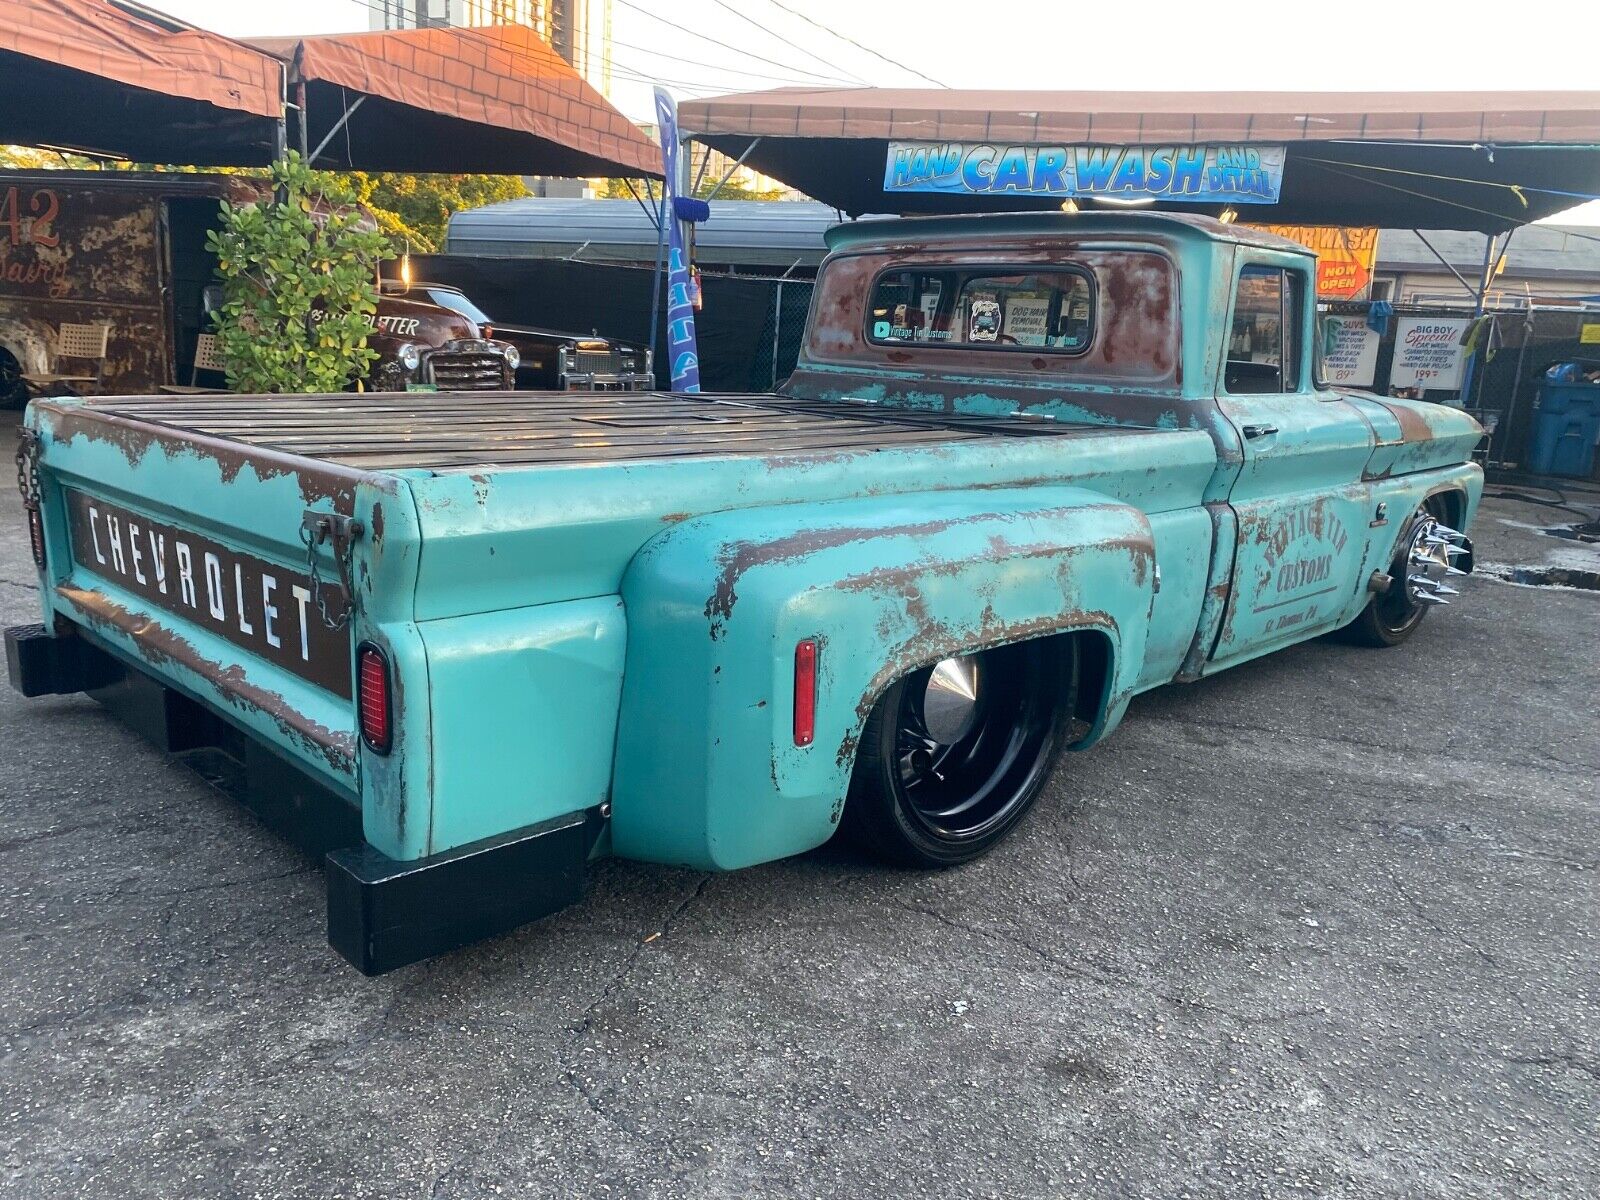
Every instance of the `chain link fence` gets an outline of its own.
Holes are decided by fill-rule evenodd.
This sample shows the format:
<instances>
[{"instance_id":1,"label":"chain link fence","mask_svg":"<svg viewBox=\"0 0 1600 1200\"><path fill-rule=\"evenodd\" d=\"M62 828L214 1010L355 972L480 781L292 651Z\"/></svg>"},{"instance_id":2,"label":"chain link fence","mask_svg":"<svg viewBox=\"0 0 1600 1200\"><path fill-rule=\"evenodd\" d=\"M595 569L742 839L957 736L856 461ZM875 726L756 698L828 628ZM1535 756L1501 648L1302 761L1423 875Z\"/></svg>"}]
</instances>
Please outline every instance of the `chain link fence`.
<instances>
[{"instance_id":1,"label":"chain link fence","mask_svg":"<svg viewBox=\"0 0 1600 1200\"><path fill-rule=\"evenodd\" d=\"M762 331L758 355L751 368L752 390L773 390L792 373L802 345L814 283L809 280L772 279L759 281L770 286L772 293L766 321Z\"/></svg>"}]
</instances>

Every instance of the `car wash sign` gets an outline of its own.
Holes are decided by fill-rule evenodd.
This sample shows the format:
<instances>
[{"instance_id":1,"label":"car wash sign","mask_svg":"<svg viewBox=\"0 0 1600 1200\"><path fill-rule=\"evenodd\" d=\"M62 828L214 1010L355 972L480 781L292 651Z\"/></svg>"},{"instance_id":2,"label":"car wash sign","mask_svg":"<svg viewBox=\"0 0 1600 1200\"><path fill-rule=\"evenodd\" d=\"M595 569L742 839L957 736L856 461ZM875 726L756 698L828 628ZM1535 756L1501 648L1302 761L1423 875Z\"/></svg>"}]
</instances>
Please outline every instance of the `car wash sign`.
<instances>
[{"instance_id":1,"label":"car wash sign","mask_svg":"<svg viewBox=\"0 0 1600 1200\"><path fill-rule=\"evenodd\" d=\"M1089 146L955 142L890 142L883 187L886 193L941 193L967 195L1027 195L1198 203L1271 204L1278 202L1286 153L1284 146L1230 145Z\"/></svg>"}]
</instances>

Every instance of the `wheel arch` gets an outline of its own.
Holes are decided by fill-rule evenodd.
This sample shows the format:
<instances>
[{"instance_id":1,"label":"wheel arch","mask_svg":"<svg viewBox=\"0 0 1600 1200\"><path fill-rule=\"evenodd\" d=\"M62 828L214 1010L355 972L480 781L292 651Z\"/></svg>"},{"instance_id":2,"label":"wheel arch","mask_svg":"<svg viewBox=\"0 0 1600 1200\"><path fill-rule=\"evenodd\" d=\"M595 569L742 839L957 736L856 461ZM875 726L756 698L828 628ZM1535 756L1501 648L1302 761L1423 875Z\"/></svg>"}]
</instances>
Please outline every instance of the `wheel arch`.
<instances>
[{"instance_id":1,"label":"wheel arch","mask_svg":"<svg viewBox=\"0 0 1600 1200\"><path fill-rule=\"evenodd\" d=\"M1101 623L1067 621L1044 631L974 643L962 643L953 639L930 647L916 660L890 664L877 674L857 707L862 723L893 685L951 656L981 652L1012 645L1037 645L1041 650L1070 644L1074 650L1076 675L1071 714L1073 725L1070 749L1082 749L1101 738L1112 715L1115 674L1118 652L1114 631Z\"/></svg>"},{"instance_id":2,"label":"wheel arch","mask_svg":"<svg viewBox=\"0 0 1600 1200\"><path fill-rule=\"evenodd\" d=\"M862 731L879 696L896 680L954 654L1068 634L1087 634L1096 685L1079 746L1113 727L1141 671L1154 593L1154 538L1144 513L1082 489L1064 487L938 494L723 512L681 523L653 538L630 565L621 587L628 616L628 643L613 782L613 845L621 856L703 867L733 868L801 852L828 840L839 820ZM796 647L804 641L817 646L814 739L801 744L793 736Z\"/></svg>"},{"instance_id":3,"label":"wheel arch","mask_svg":"<svg viewBox=\"0 0 1600 1200\"><path fill-rule=\"evenodd\" d=\"M1438 485L1426 495L1423 502L1438 520L1458 530L1463 529L1467 518L1469 499L1464 487L1454 483Z\"/></svg>"},{"instance_id":4,"label":"wheel arch","mask_svg":"<svg viewBox=\"0 0 1600 1200\"><path fill-rule=\"evenodd\" d=\"M16 359L24 373L39 374L47 372L51 366L50 330L44 323L28 318L0 315L0 348L8 352Z\"/></svg>"}]
</instances>

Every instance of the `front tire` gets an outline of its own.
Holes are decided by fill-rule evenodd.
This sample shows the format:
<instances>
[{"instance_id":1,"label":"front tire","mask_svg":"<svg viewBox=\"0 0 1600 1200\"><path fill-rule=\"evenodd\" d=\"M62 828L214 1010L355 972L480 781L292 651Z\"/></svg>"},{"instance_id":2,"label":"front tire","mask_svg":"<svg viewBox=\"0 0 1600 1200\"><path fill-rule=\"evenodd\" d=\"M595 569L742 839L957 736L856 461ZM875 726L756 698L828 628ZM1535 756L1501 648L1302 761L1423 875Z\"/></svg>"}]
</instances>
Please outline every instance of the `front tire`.
<instances>
[{"instance_id":1,"label":"front tire","mask_svg":"<svg viewBox=\"0 0 1600 1200\"><path fill-rule=\"evenodd\" d=\"M1397 646L1408 640L1421 624L1430 606L1449 602L1445 597L1455 590L1440 586L1451 571L1454 555L1471 552L1449 548L1460 535L1443 524L1443 506L1437 498L1431 498L1413 514L1399 540L1396 554L1389 568L1391 583L1385 592L1374 594L1358 617L1346 630L1350 641L1377 649ZM1426 581L1420 588L1410 585L1420 572ZM1441 540L1441 530L1452 536Z\"/></svg>"},{"instance_id":2,"label":"front tire","mask_svg":"<svg viewBox=\"0 0 1600 1200\"><path fill-rule=\"evenodd\" d=\"M866 849L896 864L917 867L947 867L972 861L994 847L1014 829L1034 803L1067 739L1078 675L1076 638L1058 637L949 658L895 682L878 701L865 725L841 825L846 835Z\"/></svg>"}]
</instances>

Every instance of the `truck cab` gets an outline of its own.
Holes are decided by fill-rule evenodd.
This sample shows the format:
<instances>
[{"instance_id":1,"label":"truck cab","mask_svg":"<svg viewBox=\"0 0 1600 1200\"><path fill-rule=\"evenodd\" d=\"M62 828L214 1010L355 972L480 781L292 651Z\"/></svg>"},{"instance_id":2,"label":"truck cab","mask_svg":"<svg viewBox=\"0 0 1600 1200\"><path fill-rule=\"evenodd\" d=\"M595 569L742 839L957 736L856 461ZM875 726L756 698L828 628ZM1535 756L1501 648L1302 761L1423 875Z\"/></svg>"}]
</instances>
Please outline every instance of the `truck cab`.
<instances>
[{"instance_id":1,"label":"truck cab","mask_svg":"<svg viewBox=\"0 0 1600 1200\"><path fill-rule=\"evenodd\" d=\"M475 398L468 422L451 397L246 400L49 399L29 408L20 475L41 579L41 622L7 632L12 681L28 695L89 690L170 745L220 738L259 766L258 810L329 851L329 938L362 971L382 971L552 911L580 897L586 863L600 854L724 871L807 851L841 832L894 862L951 867L982 856L1025 819L1059 759L1109 737L1137 693L1202 677L1334 629L1377 648L1402 645L1472 566L1466 530L1481 494L1477 423L1459 410L1321 387L1311 363L1313 256L1294 243L1197 216L1051 214L858 222L832 230L796 372L777 394L622 393Z\"/></svg>"}]
</instances>

